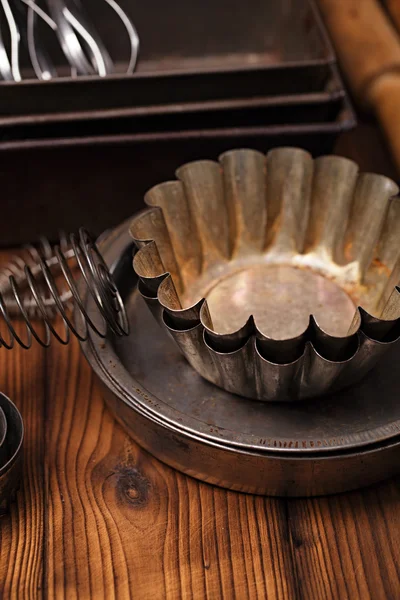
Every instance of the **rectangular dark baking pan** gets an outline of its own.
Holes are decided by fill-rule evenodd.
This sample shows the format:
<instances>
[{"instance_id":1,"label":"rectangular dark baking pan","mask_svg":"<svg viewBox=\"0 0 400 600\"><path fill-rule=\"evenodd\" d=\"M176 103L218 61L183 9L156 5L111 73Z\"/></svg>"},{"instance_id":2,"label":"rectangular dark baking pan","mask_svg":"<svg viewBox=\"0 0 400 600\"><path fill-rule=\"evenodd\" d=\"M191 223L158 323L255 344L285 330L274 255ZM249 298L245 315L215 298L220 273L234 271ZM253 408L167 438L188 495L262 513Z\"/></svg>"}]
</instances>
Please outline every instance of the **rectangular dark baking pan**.
<instances>
[{"instance_id":1,"label":"rectangular dark baking pan","mask_svg":"<svg viewBox=\"0 0 400 600\"><path fill-rule=\"evenodd\" d=\"M96 136L81 138L50 139L4 142L0 143L3 218L0 224L0 244L5 245L18 244L37 239L41 233L55 240L61 228L67 231L75 231L82 224L97 233L118 223L143 206L143 195L151 186L174 177L175 169L186 161L216 157L222 152L237 147L254 148L264 152L273 147L284 145L301 146L316 155L330 153L339 134L355 126L354 114L348 105L334 123L327 123L177 132Z\"/></svg>"},{"instance_id":2,"label":"rectangular dark baking pan","mask_svg":"<svg viewBox=\"0 0 400 600\"><path fill-rule=\"evenodd\" d=\"M146 106L133 106L129 108L99 110L62 113L50 113L34 115L24 115L12 117L0 117L0 131L18 126L34 126L95 120L117 119L129 117L148 117L152 115L170 115L186 113L210 113L220 111L242 111L252 109L268 109L280 107L284 110L288 106L291 111L295 110L299 121L310 121L310 117L316 115L317 120L328 119L332 114L332 106L336 105L346 95L341 83L338 83L328 91L298 94L271 96L260 96L244 98L237 97L224 100L210 100L199 102L179 102L168 104L150 104ZM334 83L334 79L329 79L330 83Z\"/></svg>"},{"instance_id":3,"label":"rectangular dark baking pan","mask_svg":"<svg viewBox=\"0 0 400 600\"><path fill-rule=\"evenodd\" d=\"M181 133L189 131L257 128L261 129L270 126L315 123L332 123L337 120L345 104L344 96L334 98L321 100L312 96L311 100L298 103L289 101L282 104L266 103L260 106L256 104L247 108L237 107L225 108L224 110L214 109L188 111L171 113L154 113L125 117L121 115L110 119L96 118L46 123L37 120L27 123L4 127L0 127L0 141L49 139L56 138L77 138L97 136L166 134L174 132Z\"/></svg>"},{"instance_id":4,"label":"rectangular dark baking pan","mask_svg":"<svg viewBox=\"0 0 400 600\"><path fill-rule=\"evenodd\" d=\"M281 1L243 0L173 0L167 3L160 0L150 0L141 4L130 0L119 0L136 25L141 42L140 58L136 72L132 77L119 73L105 77L62 77L49 81L25 80L19 83L0 82L0 119L12 121L17 117L73 113L85 113L88 118L92 111L129 110L135 107L174 105L190 102L221 101L324 91L331 75L330 66L335 60L330 43L312 0ZM88 0L87 7L120 71L124 69L123 59L129 55L123 28L117 29L116 21L107 19L109 8L104 1Z\"/></svg>"}]
</instances>

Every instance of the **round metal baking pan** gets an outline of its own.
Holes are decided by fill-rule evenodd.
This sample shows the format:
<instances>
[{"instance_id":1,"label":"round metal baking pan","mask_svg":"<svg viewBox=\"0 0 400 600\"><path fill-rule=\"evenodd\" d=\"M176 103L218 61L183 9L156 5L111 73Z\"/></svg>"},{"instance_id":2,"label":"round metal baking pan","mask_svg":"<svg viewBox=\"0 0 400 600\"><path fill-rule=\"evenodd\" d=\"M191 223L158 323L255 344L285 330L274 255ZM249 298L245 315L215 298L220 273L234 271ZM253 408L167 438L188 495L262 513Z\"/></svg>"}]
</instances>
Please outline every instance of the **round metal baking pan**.
<instances>
[{"instance_id":1,"label":"round metal baking pan","mask_svg":"<svg viewBox=\"0 0 400 600\"><path fill-rule=\"evenodd\" d=\"M22 452L24 433L22 417L17 408L8 397L0 392L0 409L3 413L7 425L6 432L0 452L0 515L7 511L10 501L12 501L19 486L22 464Z\"/></svg>"},{"instance_id":2,"label":"round metal baking pan","mask_svg":"<svg viewBox=\"0 0 400 600\"><path fill-rule=\"evenodd\" d=\"M0 407L0 450L2 446L6 437L7 431L7 421L3 410Z\"/></svg>"},{"instance_id":3,"label":"round metal baking pan","mask_svg":"<svg viewBox=\"0 0 400 600\"><path fill-rule=\"evenodd\" d=\"M400 446L400 407L397 400L396 353L358 385L323 400L283 405L253 402L228 393L201 379L182 357L171 339L158 327L135 288L135 280L131 264L132 252L126 222L103 239L101 250L110 266L125 301L131 326L131 335L126 339L98 341L93 336L83 346L86 357L104 385L106 399L114 414L140 444L161 460L182 471L205 481L233 489L256 493L293 496L333 493L367 485L390 476L399 470ZM94 307L88 298L87 308L94 316Z\"/></svg>"}]
</instances>

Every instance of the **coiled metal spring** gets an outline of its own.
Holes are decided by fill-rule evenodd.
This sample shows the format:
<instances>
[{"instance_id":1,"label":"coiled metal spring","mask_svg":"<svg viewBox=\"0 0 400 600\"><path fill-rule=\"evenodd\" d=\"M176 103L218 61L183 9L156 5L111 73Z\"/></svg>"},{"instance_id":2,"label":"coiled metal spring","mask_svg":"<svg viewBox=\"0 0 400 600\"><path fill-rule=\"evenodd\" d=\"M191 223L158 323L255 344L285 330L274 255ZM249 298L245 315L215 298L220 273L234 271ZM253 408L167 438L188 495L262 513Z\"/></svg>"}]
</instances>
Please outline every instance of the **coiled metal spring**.
<instances>
[{"instance_id":1,"label":"coiled metal spring","mask_svg":"<svg viewBox=\"0 0 400 600\"><path fill-rule=\"evenodd\" d=\"M49 347L53 336L62 344L69 344L71 333L81 341L86 341L90 328L101 337L106 337L108 330L118 336L127 335L129 328L123 303L109 271L94 241L85 229L81 229L78 236L71 234L69 240L62 234L59 245L52 247L47 240L42 239L39 249L31 246L25 248L25 255L21 257L16 256L0 272L0 347L13 348L16 342L25 349L31 348L34 339L43 347ZM95 302L100 319L91 317L85 309L84 298L89 293ZM25 326L26 334L23 339L12 323L14 318L21 320ZM53 320L58 316L62 319L62 334L55 328ZM72 308L76 317L72 320ZM77 273L81 275L78 281Z\"/></svg>"}]
</instances>

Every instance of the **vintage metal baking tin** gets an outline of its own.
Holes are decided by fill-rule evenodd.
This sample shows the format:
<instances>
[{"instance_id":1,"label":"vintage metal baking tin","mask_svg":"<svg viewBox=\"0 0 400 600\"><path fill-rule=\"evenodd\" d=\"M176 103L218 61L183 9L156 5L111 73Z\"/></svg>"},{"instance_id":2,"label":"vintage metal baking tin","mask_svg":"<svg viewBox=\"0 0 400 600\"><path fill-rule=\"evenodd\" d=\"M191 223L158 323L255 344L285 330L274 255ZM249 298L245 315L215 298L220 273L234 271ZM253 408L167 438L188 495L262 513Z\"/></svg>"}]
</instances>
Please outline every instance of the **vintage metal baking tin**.
<instances>
[{"instance_id":1,"label":"vintage metal baking tin","mask_svg":"<svg viewBox=\"0 0 400 600\"><path fill-rule=\"evenodd\" d=\"M211 86L208 95L206 91L197 99L191 86L192 96L186 97L184 91L177 96L176 89L180 90L179 82L165 87L171 94L171 98L158 94L156 89L145 91L135 103L128 106L87 110L73 110L73 102L68 112L42 112L35 114L26 114L10 116L0 116L0 126L4 135L10 136L8 129L17 131L20 126L29 126L34 129L48 124L77 123L81 121L96 121L98 128L102 120L145 117L191 113L195 119L198 112L203 118L226 111L231 111L232 115L244 110L261 109L271 114L271 118L276 118L276 124L283 119L290 109L296 113L296 122L332 120L340 108L340 100L347 95L336 65L332 64L328 68L328 74L321 90L301 91L303 86L288 93L279 92L279 88L269 87L264 91L264 81L252 91L246 86L239 86L237 90L225 90L225 97L215 97L215 86ZM210 119L208 127L212 126ZM95 99L99 95L94 93ZM192 128L196 127L194 121Z\"/></svg>"},{"instance_id":2,"label":"vintage metal baking tin","mask_svg":"<svg viewBox=\"0 0 400 600\"><path fill-rule=\"evenodd\" d=\"M42 126L46 124L71 123L87 120L117 119L121 118L157 115L170 115L186 113L208 113L226 111L238 111L257 109L268 110L289 107L296 112L298 122L305 122L325 120L331 120L337 111L340 99L344 97L346 93L340 80L330 78L328 82L328 90L306 93L295 93L284 95L277 95L245 97L235 97L224 99L185 102L179 100L166 104L156 104L153 94L141 105L118 109L110 109L56 113L47 113L36 115L25 115L13 117L0 117L0 127L5 131L7 127L14 128L21 125Z\"/></svg>"},{"instance_id":3,"label":"vintage metal baking tin","mask_svg":"<svg viewBox=\"0 0 400 600\"><path fill-rule=\"evenodd\" d=\"M90 113L90 118L72 113L65 119L48 119L44 117L27 118L7 124L0 124L0 145L14 141L22 144L31 141L68 138L75 139L93 136L132 135L136 137L155 138L165 135L185 136L200 131L202 135L218 137L235 132L241 136L249 134L268 135L270 128L289 128L304 127L306 132L315 127L321 127L321 135L327 125L339 132L354 125L354 114L344 89L339 87L336 93L329 94L299 95L278 98L277 104L272 98L253 99L242 103L236 98L224 103L177 104L169 108L175 110L165 111L163 106L156 110L149 109L129 115L129 111L115 112L109 118L103 113Z\"/></svg>"},{"instance_id":4,"label":"vintage metal baking tin","mask_svg":"<svg viewBox=\"0 0 400 600\"><path fill-rule=\"evenodd\" d=\"M398 472L400 453L400 411L396 366L399 356L399 349L361 383L345 391L324 398L294 405L252 402L224 391L202 379L185 361L171 339L158 327L136 290L136 286L130 274L132 250L126 221L105 239L100 248L112 271L126 305L131 327L130 337L124 339L99 341L93 336L82 346L86 357L103 384L105 398L112 412L141 445L161 460L185 473L211 483L236 490L269 495L302 496L335 493L374 483ZM86 306L89 312L96 309L88 299Z\"/></svg>"},{"instance_id":5,"label":"vintage metal baking tin","mask_svg":"<svg viewBox=\"0 0 400 600\"><path fill-rule=\"evenodd\" d=\"M296 95L283 97L250 99L241 101L235 98L230 101L178 104L167 106L152 106L139 110L117 111L109 113L71 113L63 118L31 117L24 117L12 123L0 123L0 141L55 138L97 135L107 135L133 132L137 134L151 134L165 132L181 132L193 130L204 130L261 127L318 123L334 123L340 118L345 106L345 93L343 89L334 94L324 94Z\"/></svg>"},{"instance_id":6,"label":"vintage metal baking tin","mask_svg":"<svg viewBox=\"0 0 400 600\"><path fill-rule=\"evenodd\" d=\"M22 452L24 433L22 418L16 406L4 394L0 393L0 407L4 414L7 424L7 429L5 438L0 450L0 514L7 511L10 501L12 501L19 486L22 466Z\"/></svg>"},{"instance_id":7,"label":"vintage metal baking tin","mask_svg":"<svg viewBox=\"0 0 400 600\"><path fill-rule=\"evenodd\" d=\"M97 233L114 226L143 206L143 197L150 187L171 177L177 167L185 162L209 157L216 159L220 153L235 147L254 148L264 152L273 147L284 145L302 146L315 156L331 152L339 134L353 128L355 124L354 114L349 105L335 122L327 123L247 128L240 128L146 134L122 133L115 135L97 135L82 137L0 142L0 152L2 164L2 185L6 191L7 221L0 222L0 240L2 245L16 245L37 240L37 230L55 242L58 238L60 221L66 231L75 231L82 225ZM20 176L21 164L25 165L24 178ZM113 208L110 213L110 197L113 197ZM21 220L21 211L28 217ZM131 185L134 172L135 186Z\"/></svg>"},{"instance_id":8,"label":"vintage metal baking tin","mask_svg":"<svg viewBox=\"0 0 400 600\"><path fill-rule=\"evenodd\" d=\"M0 408L0 465L3 463L4 457L6 454L5 448L3 446L7 433L7 422L4 411L3 411L1 407Z\"/></svg>"},{"instance_id":9,"label":"vintage metal baking tin","mask_svg":"<svg viewBox=\"0 0 400 600\"><path fill-rule=\"evenodd\" d=\"M149 103L164 104L273 95L321 91L330 75L330 66L335 60L332 48L313 1L303 0L288 3L254 0L244 3L240 0L193 0L189 3L184 0L175 0L169 4L156 0L145 3L120 0L121 6L130 16L140 36L140 54L136 73L132 76L125 76L123 60L129 56L128 40L123 33L116 35L115 21L110 21L110 9L106 3L90 0L84 5L95 20L96 26L120 73L104 77L62 77L49 81L0 82L0 116L3 122L24 115L36 116L54 113L86 112L89 118L91 111L127 109L133 106L144 106Z\"/></svg>"},{"instance_id":10,"label":"vintage metal baking tin","mask_svg":"<svg viewBox=\"0 0 400 600\"><path fill-rule=\"evenodd\" d=\"M336 156L325 156L315 160L304 150L286 147L272 150L265 156L257 151L242 149L223 153L218 162L203 160L182 165L176 172L177 180L158 184L147 193L145 199L149 208L133 218L130 230L138 248L133 264L140 281L139 289L162 326L168 330L189 362L203 377L228 391L261 400L299 400L342 388L362 377L399 338L400 294L396 287L400 266L398 239L400 228L400 200L389 202L399 191L394 181L380 175L359 174L355 162Z\"/></svg>"}]
</instances>

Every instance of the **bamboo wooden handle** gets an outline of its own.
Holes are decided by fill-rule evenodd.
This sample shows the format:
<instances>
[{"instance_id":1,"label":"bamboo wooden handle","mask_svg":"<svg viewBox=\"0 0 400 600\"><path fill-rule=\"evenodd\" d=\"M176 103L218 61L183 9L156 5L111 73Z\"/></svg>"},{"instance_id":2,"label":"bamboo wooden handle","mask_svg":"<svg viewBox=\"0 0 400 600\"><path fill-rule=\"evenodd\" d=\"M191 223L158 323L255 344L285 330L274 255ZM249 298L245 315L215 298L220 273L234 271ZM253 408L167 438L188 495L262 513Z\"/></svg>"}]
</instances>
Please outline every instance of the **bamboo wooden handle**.
<instances>
[{"instance_id":1,"label":"bamboo wooden handle","mask_svg":"<svg viewBox=\"0 0 400 600\"><path fill-rule=\"evenodd\" d=\"M400 39L395 29L376 0L319 0L320 8L334 45L342 68L357 100L362 105L375 111L390 145L396 165L400 174Z\"/></svg>"},{"instance_id":2,"label":"bamboo wooden handle","mask_svg":"<svg viewBox=\"0 0 400 600\"><path fill-rule=\"evenodd\" d=\"M399 175L400 175L400 73L389 73L379 77L370 85L368 93L371 104L375 107L375 113L379 121L391 150L392 155Z\"/></svg>"},{"instance_id":3,"label":"bamboo wooden handle","mask_svg":"<svg viewBox=\"0 0 400 600\"><path fill-rule=\"evenodd\" d=\"M384 2L388 11L397 30L398 31L400 32L400 0L384 0Z\"/></svg>"}]
</instances>

